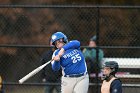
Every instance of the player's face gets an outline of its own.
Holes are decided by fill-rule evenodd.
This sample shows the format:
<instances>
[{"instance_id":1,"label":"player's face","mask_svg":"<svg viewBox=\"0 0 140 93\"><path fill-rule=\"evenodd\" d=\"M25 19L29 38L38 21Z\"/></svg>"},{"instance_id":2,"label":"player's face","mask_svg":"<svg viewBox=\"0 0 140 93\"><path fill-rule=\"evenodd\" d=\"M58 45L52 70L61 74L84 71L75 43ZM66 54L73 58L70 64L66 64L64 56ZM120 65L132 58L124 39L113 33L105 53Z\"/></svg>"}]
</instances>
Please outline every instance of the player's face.
<instances>
[{"instance_id":1,"label":"player's face","mask_svg":"<svg viewBox=\"0 0 140 93\"><path fill-rule=\"evenodd\" d=\"M61 49L64 45L64 43L62 39L55 41L55 46L59 49Z\"/></svg>"},{"instance_id":2,"label":"player's face","mask_svg":"<svg viewBox=\"0 0 140 93\"><path fill-rule=\"evenodd\" d=\"M103 74L105 75L109 75L111 73L111 69L108 67L104 67L103 70Z\"/></svg>"},{"instance_id":3,"label":"player's face","mask_svg":"<svg viewBox=\"0 0 140 93\"><path fill-rule=\"evenodd\" d=\"M96 47L96 43L93 41L89 41L89 47Z\"/></svg>"}]
</instances>

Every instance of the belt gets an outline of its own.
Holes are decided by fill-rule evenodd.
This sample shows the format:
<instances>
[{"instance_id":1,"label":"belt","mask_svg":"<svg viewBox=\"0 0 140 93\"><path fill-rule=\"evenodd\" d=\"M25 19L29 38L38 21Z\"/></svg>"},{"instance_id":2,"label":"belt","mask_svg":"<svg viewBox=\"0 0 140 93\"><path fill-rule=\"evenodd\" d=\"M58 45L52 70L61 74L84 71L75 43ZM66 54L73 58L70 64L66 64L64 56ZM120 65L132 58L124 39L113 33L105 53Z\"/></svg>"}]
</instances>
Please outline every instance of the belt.
<instances>
[{"instance_id":1,"label":"belt","mask_svg":"<svg viewBox=\"0 0 140 93\"><path fill-rule=\"evenodd\" d=\"M64 75L64 77L79 77L83 76L87 74L87 71L86 73L76 74L68 75Z\"/></svg>"}]
</instances>

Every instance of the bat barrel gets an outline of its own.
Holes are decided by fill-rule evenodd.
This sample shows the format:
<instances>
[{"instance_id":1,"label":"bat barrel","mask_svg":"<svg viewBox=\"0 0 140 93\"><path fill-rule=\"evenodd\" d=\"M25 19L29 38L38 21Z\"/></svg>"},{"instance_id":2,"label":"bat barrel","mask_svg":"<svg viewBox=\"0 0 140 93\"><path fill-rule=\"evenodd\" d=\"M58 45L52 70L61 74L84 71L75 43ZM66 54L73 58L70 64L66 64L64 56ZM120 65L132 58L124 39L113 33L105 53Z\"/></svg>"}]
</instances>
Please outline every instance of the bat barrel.
<instances>
[{"instance_id":1,"label":"bat barrel","mask_svg":"<svg viewBox=\"0 0 140 93\"><path fill-rule=\"evenodd\" d=\"M21 84L27 80L31 77L33 76L41 70L53 60L51 60L42 65L37 68L25 76L19 80L19 84Z\"/></svg>"}]
</instances>

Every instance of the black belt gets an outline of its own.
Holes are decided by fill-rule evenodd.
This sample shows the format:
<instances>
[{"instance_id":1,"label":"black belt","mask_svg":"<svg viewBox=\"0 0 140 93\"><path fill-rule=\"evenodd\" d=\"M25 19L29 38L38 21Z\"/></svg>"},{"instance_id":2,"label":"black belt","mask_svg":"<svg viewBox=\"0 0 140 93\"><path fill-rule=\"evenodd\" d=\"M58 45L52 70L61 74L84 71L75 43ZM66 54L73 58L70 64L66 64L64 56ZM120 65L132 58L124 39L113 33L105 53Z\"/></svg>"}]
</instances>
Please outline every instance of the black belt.
<instances>
[{"instance_id":1,"label":"black belt","mask_svg":"<svg viewBox=\"0 0 140 93\"><path fill-rule=\"evenodd\" d=\"M83 76L87 74L87 71L86 73L78 74L68 75L64 75L64 77L79 77Z\"/></svg>"}]
</instances>

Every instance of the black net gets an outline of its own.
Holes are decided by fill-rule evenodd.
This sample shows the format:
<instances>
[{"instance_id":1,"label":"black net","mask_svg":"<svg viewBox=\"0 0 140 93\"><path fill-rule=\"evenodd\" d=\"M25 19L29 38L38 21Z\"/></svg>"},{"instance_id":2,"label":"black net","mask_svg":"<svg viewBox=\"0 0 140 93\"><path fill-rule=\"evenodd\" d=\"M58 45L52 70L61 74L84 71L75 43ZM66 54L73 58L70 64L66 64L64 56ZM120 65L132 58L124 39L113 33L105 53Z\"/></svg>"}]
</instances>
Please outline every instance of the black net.
<instances>
[{"instance_id":1,"label":"black net","mask_svg":"<svg viewBox=\"0 0 140 93\"><path fill-rule=\"evenodd\" d=\"M0 61L0 73L3 79L6 93L10 93L10 91L14 91L11 93L20 93L17 91L27 92L28 91L35 93L39 93L38 92L43 93L45 85L40 86L42 83L41 71L27 81L25 83L39 83L36 85L41 87L34 86L31 84L30 86L26 85L20 86L17 84L19 79L21 78L42 64L40 61L43 53L50 50L49 43L50 38L53 33L57 31L60 31L66 34L69 40L78 39L81 43L81 49L83 50L88 47L89 41L95 34L97 37L97 45L96 49L97 51L100 47L103 51L103 58L101 62L105 60L117 60L120 65L120 73L118 74L123 82L123 84L129 84L133 83L134 84L140 83L139 69L140 65L138 61L140 60L140 46L140 41L139 37L140 33L140 11L139 7L101 7L89 6L91 7L85 6L56 6L52 7L44 6L34 7L36 6L30 6L12 7L8 6L5 8L0 7ZM100 65L97 65L98 68L96 68L97 74L96 72L91 74L90 82L91 84L89 89L89 93L93 92L95 89L95 93L100 93L100 87L97 85L101 83L100 76L96 77L98 73L100 74L101 69ZM127 87L124 85L123 88L125 92L123 93L131 93L133 92L126 89L136 89L136 93L138 93L139 88L135 88L130 86ZM100 60L95 58L97 61L93 64L97 64ZM98 54L98 51L95 53ZM100 56L96 56L97 58ZM125 77L121 76L125 75Z\"/></svg>"}]
</instances>

